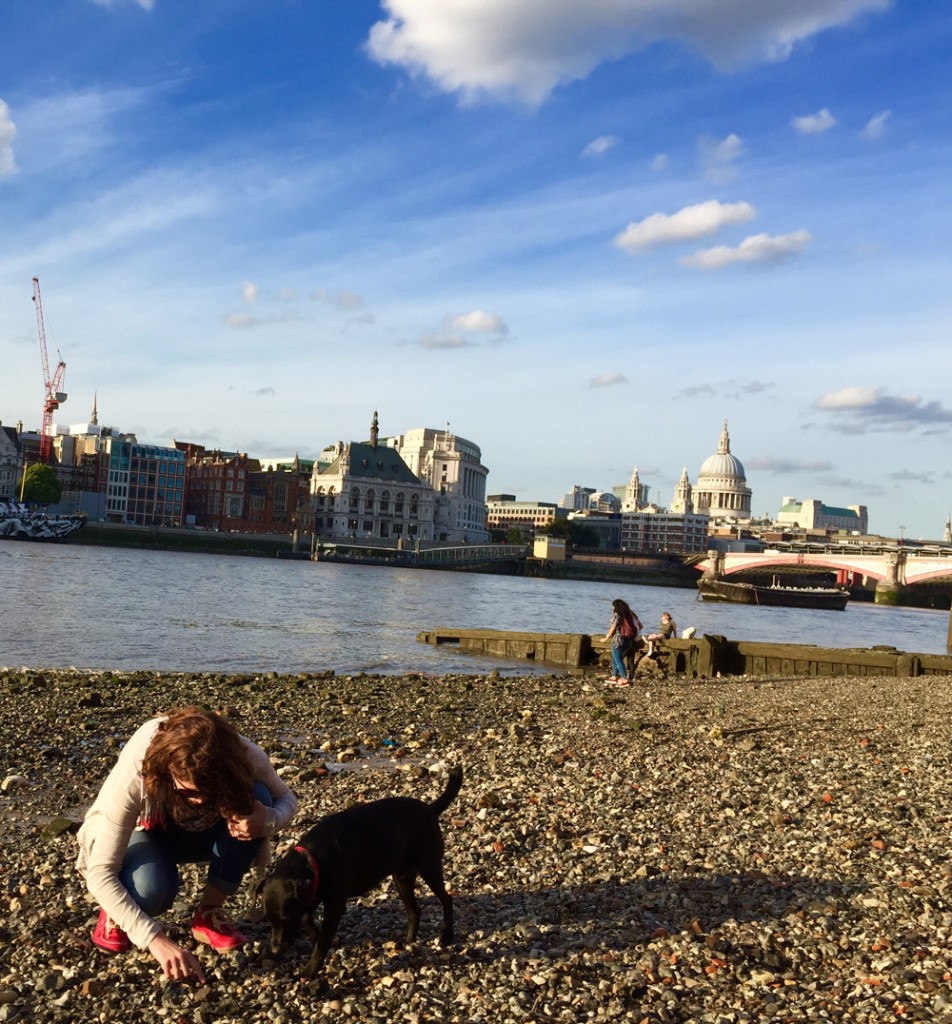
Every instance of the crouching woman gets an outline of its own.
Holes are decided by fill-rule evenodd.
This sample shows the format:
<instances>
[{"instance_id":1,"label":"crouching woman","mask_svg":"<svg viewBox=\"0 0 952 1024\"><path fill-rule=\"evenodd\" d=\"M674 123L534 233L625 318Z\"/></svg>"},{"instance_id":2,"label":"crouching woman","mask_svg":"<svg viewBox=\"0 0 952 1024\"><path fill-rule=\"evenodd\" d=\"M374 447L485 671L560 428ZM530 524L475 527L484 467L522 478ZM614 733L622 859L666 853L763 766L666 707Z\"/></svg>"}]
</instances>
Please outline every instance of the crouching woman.
<instances>
[{"instance_id":1,"label":"crouching woman","mask_svg":"<svg viewBox=\"0 0 952 1024\"><path fill-rule=\"evenodd\" d=\"M101 909L92 940L96 946L110 953L125 952L131 944L150 951L169 979L205 978L196 956L169 937L156 917L171 908L180 887L179 864L208 862L205 885L192 921L192 937L220 952L236 949L247 941L222 907L254 862L266 863L271 852L267 837L287 825L297 809L298 799L279 777L264 750L240 734L225 718L191 705L144 723L126 743L77 834L80 847L77 867Z\"/></svg>"}]
</instances>

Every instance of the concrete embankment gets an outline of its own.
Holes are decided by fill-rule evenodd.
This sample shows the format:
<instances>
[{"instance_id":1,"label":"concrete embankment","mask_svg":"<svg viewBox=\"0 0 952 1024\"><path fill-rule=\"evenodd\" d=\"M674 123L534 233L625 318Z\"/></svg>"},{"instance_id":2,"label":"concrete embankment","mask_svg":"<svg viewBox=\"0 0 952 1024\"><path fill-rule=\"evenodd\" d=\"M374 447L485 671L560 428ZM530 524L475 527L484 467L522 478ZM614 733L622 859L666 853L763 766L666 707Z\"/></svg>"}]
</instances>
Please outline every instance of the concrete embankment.
<instances>
[{"instance_id":1,"label":"concrete embankment","mask_svg":"<svg viewBox=\"0 0 952 1024\"><path fill-rule=\"evenodd\" d=\"M291 539L285 535L234 533L166 527L136 526L91 522L70 538L70 543L141 549L173 550L200 553L228 554L263 557L277 557L279 553L291 552Z\"/></svg>"},{"instance_id":2,"label":"concrete embankment","mask_svg":"<svg viewBox=\"0 0 952 1024\"><path fill-rule=\"evenodd\" d=\"M642 665L641 670L693 678L754 675L765 677L894 676L952 675L952 656L902 652L892 647L841 649L807 645L735 641L719 636L705 635L690 639L677 639L664 642L659 660ZM588 634L570 634L448 629L437 628L418 633L417 640L437 646L455 645L464 653L526 661L584 671L607 667L609 663L608 645L602 638Z\"/></svg>"}]
</instances>

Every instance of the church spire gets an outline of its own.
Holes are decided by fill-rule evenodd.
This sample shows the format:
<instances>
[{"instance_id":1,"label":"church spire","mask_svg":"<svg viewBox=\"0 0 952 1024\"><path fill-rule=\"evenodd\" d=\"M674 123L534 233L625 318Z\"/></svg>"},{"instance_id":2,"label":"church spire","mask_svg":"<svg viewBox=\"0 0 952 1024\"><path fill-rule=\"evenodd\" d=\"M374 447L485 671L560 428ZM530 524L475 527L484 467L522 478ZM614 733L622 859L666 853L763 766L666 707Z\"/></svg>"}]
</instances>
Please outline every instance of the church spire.
<instances>
[{"instance_id":1,"label":"church spire","mask_svg":"<svg viewBox=\"0 0 952 1024\"><path fill-rule=\"evenodd\" d=\"M378 422L378 414L376 409L373 414L370 435L370 443L372 447L376 448L378 443L378 435L379 431Z\"/></svg>"},{"instance_id":2,"label":"church spire","mask_svg":"<svg viewBox=\"0 0 952 1024\"><path fill-rule=\"evenodd\" d=\"M720 437L717 454L730 454L730 442L727 424L727 419L725 418L722 431Z\"/></svg>"},{"instance_id":3,"label":"church spire","mask_svg":"<svg viewBox=\"0 0 952 1024\"><path fill-rule=\"evenodd\" d=\"M674 500L670 511L681 514L689 514L693 512L693 490L689 480L686 465L682 471L681 477L676 487L675 491Z\"/></svg>"},{"instance_id":4,"label":"church spire","mask_svg":"<svg viewBox=\"0 0 952 1024\"><path fill-rule=\"evenodd\" d=\"M99 396L94 391L94 401L90 421L91 425L98 425L97 397Z\"/></svg>"},{"instance_id":5,"label":"church spire","mask_svg":"<svg viewBox=\"0 0 952 1024\"><path fill-rule=\"evenodd\" d=\"M635 466L631 478L626 487L625 497L622 504L622 511L627 512L636 512L641 508L640 498L641 488L637 466Z\"/></svg>"}]
</instances>

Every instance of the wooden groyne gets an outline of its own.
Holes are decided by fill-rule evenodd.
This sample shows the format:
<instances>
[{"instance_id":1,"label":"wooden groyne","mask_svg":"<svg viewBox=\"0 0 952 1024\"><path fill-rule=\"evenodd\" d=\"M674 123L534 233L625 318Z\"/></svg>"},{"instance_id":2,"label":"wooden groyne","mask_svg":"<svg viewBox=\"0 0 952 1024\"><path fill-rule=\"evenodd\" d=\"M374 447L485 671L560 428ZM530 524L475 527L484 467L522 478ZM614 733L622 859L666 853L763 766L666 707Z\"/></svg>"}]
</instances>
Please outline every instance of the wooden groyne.
<instances>
[{"instance_id":1,"label":"wooden groyne","mask_svg":"<svg viewBox=\"0 0 952 1024\"><path fill-rule=\"evenodd\" d=\"M952 656L902 652L892 647L840 649L805 645L733 641L714 634L688 639L674 639L666 642L664 666L667 673L697 678L746 675L769 676L872 676L905 677L929 675L952 675ZM609 667L609 647L600 636L585 634L541 633L470 629L437 629L420 632L416 639L435 646L454 646L464 653L522 661L574 670L593 671Z\"/></svg>"},{"instance_id":2,"label":"wooden groyne","mask_svg":"<svg viewBox=\"0 0 952 1024\"><path fill-rule=\"evenodd\" d=\"M461 652L484 656L500 657L512 660L531 661L548 665L578 668L599 663L597 656L593 657L593 640L588 634L537 633L488 630L433 629L417 634L417 640L436 646L450 645L458 648Z\"/></svg>"}]
</instances>

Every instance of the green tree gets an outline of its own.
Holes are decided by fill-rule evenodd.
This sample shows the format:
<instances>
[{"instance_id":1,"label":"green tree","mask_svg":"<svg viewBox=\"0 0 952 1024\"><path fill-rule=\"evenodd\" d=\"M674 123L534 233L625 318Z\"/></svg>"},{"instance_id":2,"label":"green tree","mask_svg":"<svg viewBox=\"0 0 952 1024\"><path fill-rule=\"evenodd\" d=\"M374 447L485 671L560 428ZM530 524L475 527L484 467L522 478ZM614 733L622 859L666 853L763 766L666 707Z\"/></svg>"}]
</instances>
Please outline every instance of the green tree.
<instances>
[{"instance_id":1,"label":"green tree","mask_svg":"<svg viewBox=\"0 0 952 1024\"><path fill-rule=\"evenodd\" d=\"M569 538L571 542L575 547L596 549L600 547L600 536L597 530L591 526L577 521L573 521L569 523Z\"/></svg>"},{"instance_id":2,"label":"green tree","mask_svg":"<svg viewBox=\"0 0 952 1024\"><path fill-rule=\"evenodd\" d=\"M570 520L566 518L559 518L541 528L539 532L554 537L564 538L576 547L599 548L600 544L600 538L597 530L583 522L576 520Z\"/></svg>"},{"instance_id":3,"label":"green tree","mask_svg":"<svg viewBox=\"0 0 952 1024\"><path fill-rule=\"evenodd\" d=\"M27 467L21 481L22 493L24 502L46 505L59 503L62 495L62 486L52 466L44 463L36 463Z\"/></svg>"},{"instance_id":4,"label":"green tree","mask_svg":"<svg viewBox=\"0 0 952 1024\"><path fill-rule=\"evenodd\" d=\"M555 519L546 525L540 528L538 532L548 536L559 538L569 538L571 524L567 518L562 517Z\"/></svg>"}]
</instances>

